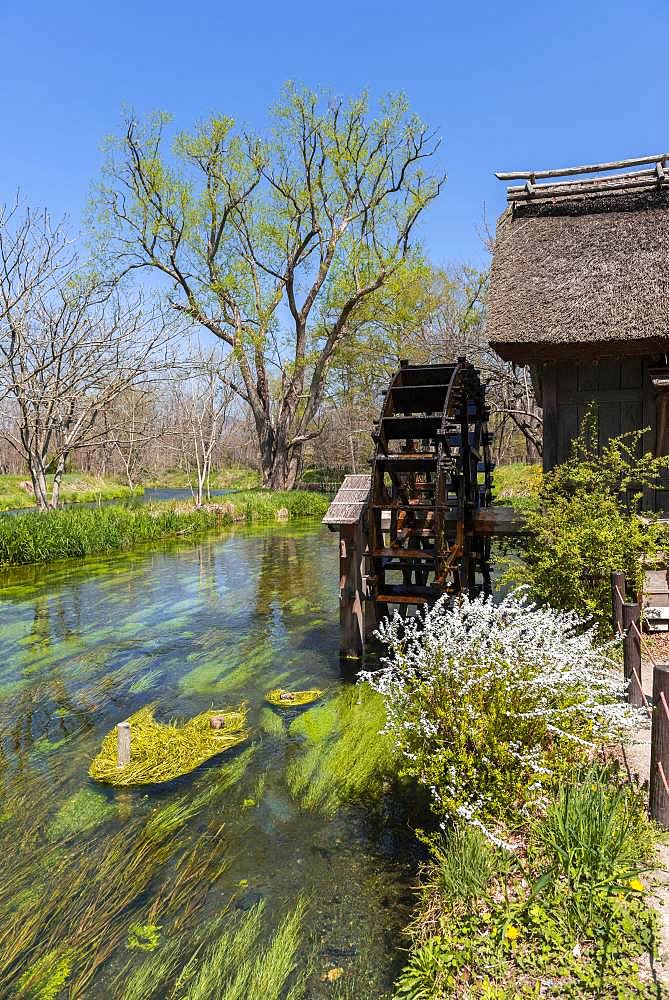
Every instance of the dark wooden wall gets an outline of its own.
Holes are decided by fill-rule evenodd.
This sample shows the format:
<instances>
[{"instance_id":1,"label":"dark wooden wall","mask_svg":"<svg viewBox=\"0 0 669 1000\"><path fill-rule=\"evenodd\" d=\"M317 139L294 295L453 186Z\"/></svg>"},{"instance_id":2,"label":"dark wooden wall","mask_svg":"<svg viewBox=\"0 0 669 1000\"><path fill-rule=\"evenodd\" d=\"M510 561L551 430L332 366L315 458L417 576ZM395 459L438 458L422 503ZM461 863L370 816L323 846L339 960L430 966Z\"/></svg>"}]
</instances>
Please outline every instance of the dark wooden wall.
<instances>
[{"instance_id":1,"label":"dark wooden wall","mask_svg":"<svg viewBox=\"0 0 669 1000\"><path fill-rule=\"evenodd\" d=\"M647 427L651 430L644 436L643 449L652 452L655 446L656 398L648 370L657 364L657 359L637 357L616 359L607 359L596 362L568 360L544 364L542 368L542 384L544 427L544 469L548 470L568 456L570 444L590 403L594 401L598 404L600 446L607 440L622 433ZM645 506L650 509L669 510L669 479L666 489L656 491L646 498Z\"/></svg>"}]
</instances>

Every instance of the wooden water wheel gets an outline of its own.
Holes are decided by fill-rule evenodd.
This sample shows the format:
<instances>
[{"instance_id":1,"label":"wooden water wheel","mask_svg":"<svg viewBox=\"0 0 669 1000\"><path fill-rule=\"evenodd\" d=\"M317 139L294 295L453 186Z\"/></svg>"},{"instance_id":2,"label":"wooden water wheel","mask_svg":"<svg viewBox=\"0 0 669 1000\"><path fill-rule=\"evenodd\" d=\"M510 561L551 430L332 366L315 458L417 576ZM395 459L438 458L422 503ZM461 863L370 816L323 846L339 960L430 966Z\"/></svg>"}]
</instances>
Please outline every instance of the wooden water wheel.
<instances>
[{"instance_id":1,"label":"wooden water wheel","mask_svg":"<svg viewBox=\"0 0 669 1000\"><path fill-rule=\"evenodd\" d=\"M443 595L490 593L491 585L489 561L492 536L521 536L526 530L522 517L512 508L491 507L492 472L485 392L476 369L464 359L442 365L410 365L404 361L389 385L373 437L376 445L371 475L347 475L322 521L332 530L339 530L339 575L341 650L343 658L360 658L380 619L395 607L405 615L412 606L430 604Z\"/></svg>"},{"instance_id":2,"label":"wooden water wheel","mask_svg":"<svg viewBox=\"0 0 669 1000\"><path fill-rule=\"evenodd\" d=\"M379 604L378 613L385 614L390 603L406 610L408 606L432 603L443 594L455 595L466 590L470 595L490 591L490 537L476 533L475 514L491 503L492 467L484 388L474 367L462 359L455 363L440 365L411 365L403 362L387 391L374 437L376 444L369 497L367 597Z\"/></svg>"}]
</instances>

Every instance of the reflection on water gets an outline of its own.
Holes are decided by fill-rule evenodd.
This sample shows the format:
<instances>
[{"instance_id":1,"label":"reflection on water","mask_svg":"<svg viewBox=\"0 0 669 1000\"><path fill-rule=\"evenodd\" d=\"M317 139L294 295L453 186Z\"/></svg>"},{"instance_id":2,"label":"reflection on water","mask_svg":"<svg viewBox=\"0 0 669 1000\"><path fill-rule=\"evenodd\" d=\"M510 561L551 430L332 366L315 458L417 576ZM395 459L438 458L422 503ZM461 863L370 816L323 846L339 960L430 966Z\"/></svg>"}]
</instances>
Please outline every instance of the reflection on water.
<instances>
[{"instance_id":1,"label":"reflection on water","mask_svg":"<svg viewBox=\"0 0 669 1000\"><path fill-rule=\"evenodd\" d=\"M305 750L298 726L262 702L269 688L324 688L332 700L343 686L338 657L337 537L314 524L233 531L189 545L169 542L148 551L11 571L0 594L0 843L7 876L0 888L1 923L11 931L11 949L0 933L0 995L13 995L33 945L64 977L79 975L77 996L123 996L130 973L146 959L146 950L128 945L128 929L133 923L159 925L161 943L190 937L196 945L200 926L227 910L246 912L263 899L268 926L275 926L304 892L309 903L302 960L314 962L307 995L379 999L392 981L411 872L397 856L395 832L362 806L344 807L329 816L303 809L287 778ZM86 770L105 732L147 702L156 703L158 718L181 718L243 702L248 703L252 742L165 786L114 791L89 781ZM84 888L69 899L70 886L87 887L108 864L103 901L99 891L78 911ZM152 816L175 826L162 841Z\"/></svg>"}]
</instances>

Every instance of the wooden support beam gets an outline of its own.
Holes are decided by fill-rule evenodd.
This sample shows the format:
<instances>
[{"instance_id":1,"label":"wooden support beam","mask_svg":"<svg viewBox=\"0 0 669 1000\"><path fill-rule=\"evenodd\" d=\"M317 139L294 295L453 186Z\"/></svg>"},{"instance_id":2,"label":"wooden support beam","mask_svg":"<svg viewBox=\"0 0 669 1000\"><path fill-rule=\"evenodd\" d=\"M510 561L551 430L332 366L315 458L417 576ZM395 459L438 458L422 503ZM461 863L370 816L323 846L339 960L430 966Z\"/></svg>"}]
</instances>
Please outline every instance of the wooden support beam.
<instances>
[{"instance_id":1,"label":"wooden support beam","mask_svg":"<svg viewBox=\"0 0 669 1000\"><path fill-rule=\"evenodd\" d=\"M655 664L653 672L653 701L651 731L651 753L650 776L649 807L650 816L665 830L669 829L669 664Z\"/></svg>"},{"instance_id":2,"label":"wooden support beam","mask_svg":"<svg viewBox=\"0 0 669 1000\"><path fill-rule=\"evenodd\" d=\"M612 602L612 623L614 634L618 635L622 633L623 629L623 614L622 610L626 592L626 581L625 574L621 572L613 572L611 576Z\"/></svg>"},{"instance_id":3,"label":"wooden support beam","mask_svg":"<svg viewBox=\"0 0 669 1000\"><path fill-rule=\"evenodd\" d=\"M366 518L361 518L357 525L340 525L340 629L341 641L340 652L343 657L349 659L362 659L366 640L371 636L377 624L376 610L372 602L367 601L366 561L369 546L365 524Z\"/></svg>"},{"instance_id":4,"label":"wooden support beam","mask_svg":"<svg viewBox=\"0 0 669 1000\"><path fill-rule=\"evenodd\" d=\"M622 621L624 633L623 647L624 665L624 675L627 685L625 698L631 704L640 708L644 703L641 682L640 612L639 604L623 603L622 608Z\"/></svg>"},{"instance_id":5,"label":"wooden support beam","mask_svg":"<svg viewBox=\"0 0 669 1000\"><path fill-rule=\"evenodd\" d=\"M488 507L474 512L471 521L471 529L476 534L487 536L520 536L528 533L527 525L521 513L512 507ZM447 515L445 519L447 523L449 519Z\"/></svg>"}]
</instances>

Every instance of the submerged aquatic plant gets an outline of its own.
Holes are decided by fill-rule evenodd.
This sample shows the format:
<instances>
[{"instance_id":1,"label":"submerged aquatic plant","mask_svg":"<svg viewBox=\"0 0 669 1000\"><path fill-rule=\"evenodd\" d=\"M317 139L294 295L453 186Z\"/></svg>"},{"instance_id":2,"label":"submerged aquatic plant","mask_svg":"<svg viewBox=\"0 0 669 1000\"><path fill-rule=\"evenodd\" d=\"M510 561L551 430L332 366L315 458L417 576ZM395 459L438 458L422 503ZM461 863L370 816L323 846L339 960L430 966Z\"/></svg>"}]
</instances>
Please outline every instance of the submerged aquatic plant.
<instances>
[{"instance_id":1,"label":"submerged aquatic plant","mask_svg":"<svg viewBox=\"0 0 669 1000\"><path fill-rule=\"evenodd\" d=\"M48 828L47 837L51 840L56 840L89 831L100 825L116 813L116 807L109 802L103 793L91 788L82 788L63 804Z\"/></svg>"},{"instance_id":2,"label":"submerged aquatic plant","mask_svg":"<svg viewBox=\"0 0 669 1000\"><path fill-rule=\"evenodd\" d=\"M35 1000L55 1000L59 995L70 977L76 953L73 949L59 950L55 949L39 957L22 975L17 985L17 997L29 997Z\"/></svg>"},{"instance_id":3,"label":"submerged aquatic plant","mask_svg":"<svg viewBox=\"0 0 669 1000\"><path fill-rule=\"evenodd\" d=\"M288 766L287 779L291 791L304 808L332 814L343 804L378 795L381 791L384 776L392 772L393 746L391 738L383 734L386 718L383 699L366 684L343 689L326 702L307 711L290 725L290 734L302 736L306 745L302 753Z\"/></svg>"},{"instance_id":4,"label":"submerged aquatic plant","mask_svg":"<svg viewBox=\"0 0 669 1000\"><path fill-rule=\"evenodd\" d=\"M162 926L150 923L142 924L134 922L130 925L126 945L128 949L136 949L144 951L154 951L160 945Z\"/></svg>"},{"instance_id":5,"label":"submerged aquatic plant","mask_svg":"<svg viewBox=\"0 0 669 1000\"><path fill-rule=\"evenodd\" d=\"M125 1000L152 1000L159 997L168 997L172 1000L278 1000L302 1000L308 969L299 969L297 956L302 940L302 927L306 910L305 900L299 897L296 905L284 918L269 939L265 940L264 902L259 903L246 914L226 912L195 928L188 938L184 936L167 942L141 964L121 977L120 988L114 995Z\"/></svg>"},{"instance_id":6,"label":"submerged aquatic plant","mask_svg":"<svg viewBox=\"0 0 669 1000\"><path fill-rule=\"evenodd\" d=\"M286 733L286 727L284 717L267 708L263 708L260 713L259 718L259 724L261 731L271 737L280 738L284 737Z\"/></svg>"},{"instance_id":7,"label":"submerged aquatic plant","mask_svg":"<svg viewBox=\"0 0 669 1000\"><path fill-rule=\"evenodd\" d=\"M301 928L306 909L306 902L300 898L296 906L283 920L265 948L262 943L264 903L260 903L237 921L204 951L186 965L173 993L175 1000L244 1000L255 997L265 1000L280 1000L292 976L298 974L288 994L291 1000L299 1000L303 995L306 975L298 973L297 953L301 940Z\"/></svg>"},{"instance_id":8,"label":"submerged aquatic plant","mask_svg":"<svg viewBox=\"0 0 669 1000\"><path fill-rule=\"evenodd\" d=\"M47 785L43 799L29 799L30 809L17 794L12 825L0 825L0 847L4 860L3 879L0 883L0 991L3 996L34 998L60 996L61 985L67 982L71 996L87 996L100 968L128 938L129 924L164 926L177 933L184 921L192 919L229 863L228 845L219 822L210 823L205 831L193 838L191 820L218 800L242 776L239 767L221 768L221 777L204 792L183 796L146 816L129 819L123 828L107 836L88 838L85 845L62 847L45 840L43 833L49 798ZM45 992L51 983L60 983L54 993Z\"/></svg>"},{"instance_id":9,"label":"submerged aquatic plant","mask_svg":"<svg viewBox=\"0 0 669 1000\"><path fill-rule=\"evenodd\" d=\"M242 705L238 710L221 713L211 710L201 713L180 726L177 722L159 723L154 718L155 705L147 705L128 718L131 725L131 761L122 767L117 766L117 739L115 729L105 736L101 749L89 768L89 775L99 781L119 786L165 782L190 772L212 757L245 741L249 735L246 725L246 708ZM221 728L212 728L210 722L215 717L222 720Z\"/></svg>"},{"instance_id":10,"label":"submerged aquatic plant","mask_svg":"<svg viewBox=\"0 0 669 1000\"><path fill-rule=\"evenodd\" d=\"M318 689L311 689L300 691L287 691L283 689L275 689L266 693L266 701L276 707L287 708L306 705L315 701L321 697L323 692Z\"/></svg>"}]
</instances>

